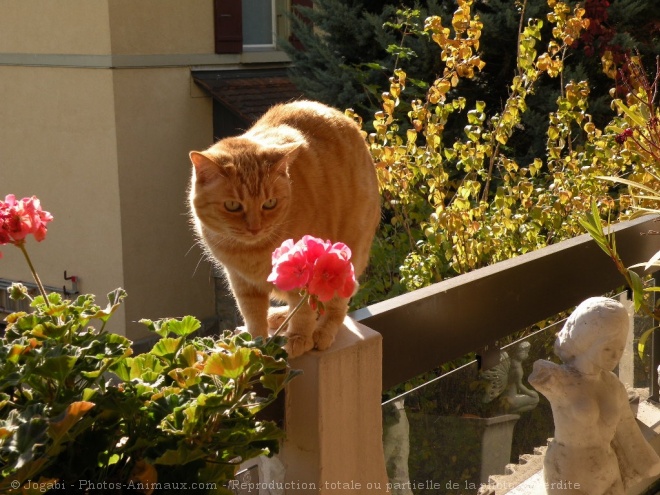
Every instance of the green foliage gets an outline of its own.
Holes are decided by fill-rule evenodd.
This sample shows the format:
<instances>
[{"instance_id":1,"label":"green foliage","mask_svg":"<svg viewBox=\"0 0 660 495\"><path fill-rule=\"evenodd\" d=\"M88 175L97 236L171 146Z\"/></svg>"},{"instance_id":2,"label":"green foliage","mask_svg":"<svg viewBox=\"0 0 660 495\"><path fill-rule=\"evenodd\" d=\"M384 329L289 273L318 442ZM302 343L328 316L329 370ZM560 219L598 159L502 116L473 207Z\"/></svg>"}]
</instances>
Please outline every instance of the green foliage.
<instances>
[{"instance_id":1,"label":"green foliage","mask_svg":"<svg viewBox=\"0 0 660 495\"><path fill-rule=\"evenodd\" d=\"M660 80L660 57L656 62L656 75L651 83L640 61L636 56L628 62L629 73L624 82L629 92L625 99L613 99L612 106L617 110L618 116L609 124L609 131L616 134L614 143L612 160L622 163L630 163L629 174L626 178L617 176L605 176L600 178L605 181L623 184L628 187L629 193L623 200L624 215L656 214L660 213L660 110L656 102ZM604 231L603 224L595 205L580 221L582 225L602 250L610 257L632 291L636 311L641 310L660 322L660 310L648 293L659 291L657 287L645 288L642 277L634 270L642 268L646 270L660 266L660 251L649 260L627 268L617 252L615 236ZM652 328L644 333L639 339L638 348L639 355L643 360L648 338L656 328Z\"/></svg>"},{"instance_id":2,"label":"green foliage","mask_svg":"<svg viewBox=\"0 0 660 495\"><path fill-rule=\"evenodd\" d=\"M364 117L371 115L378 106L379 88L387 82L387 73L391 70L396 59L406 60L410 77L422 79L423 74L435 73L439 66L437 51L432 45L411 37L404 40L398 39L398 31L406 29L406 19L397 12L403 3L413 8L415 1L388 0L384 1L364 0L315 0L313 8L298 7L291 19L292 30L302 49L285 40L281 40L280 44L294 62L289 71L291 79L308 97L339 108L353 107ZM445 12L445 3L432 0L415 10L419 17Z\"/></svg>"},{"instance_id":3,"label":"green foliage","mask_svg":"<svg viewBox=\"0 0 660 495\"><path fill-rule=\"evenodd\" d=\"M660 56L656 60L655 77L650 81L639 57L633 57L628 61L629 74L624 81L628 92L625 98L617 98L612 101L612 106L617 112L617 116L609 125L609 131L616 134L614 152L614 159L620 162L628 162L632 164L630 172L626 179L610 176L610 180L618 181L628 186L630 203L623 204L626 208L638 213L660 213L660 109L657 105L660 77Z\"/></svg>"},{"instance_id":4,"label":"green foliage","mask_svg":"<svg viewBox=\"0 0 660 495\"><path fill-rule=\"evenodd\" d=\"M294 63L290 69L292 79L309 98L318 99L337 108L352 108L369 124L373 114L379 107L378 98L394 68L404 67L409 81L407 93L422 92L417 97L423 100L425 89L412 85L410 81L428 86L443 69L437 44L428 42L427 36L417 36L407 17L411 11L422 21L433 14L449 20L457 5L456 0L433 1L315 0L313 9L301 9L303 15L292 18L292 31L304 48L299 50L285 43L284 47ZM588 111L596 124L602 127L612 116L607 93L613 83L602 71L600 57L608 50L618 65L625 53L639 52L649 55L658 53L657 9L645 0L586 0L581 3L591 23L571 47L569 56L564 59L563 77L565 81L588 81L591 91ZM509 95L508 82L517 68L518 35L521 23L529 18L546 19L547 0L490 0L486 2L475 2L472 8L483 24L479 53L488 69L461 81L460 93L471 107L477 100L484 101L490 112L500 108ZM548 113L552 111L562 83L545 77L536 82L533 94L528 95L526 108L516 129L516 137L507 144L507 156L514 157L521 166L527 166L535 157L544 156ZM443 132L447 142L461 137L465 117L449 120ZM545 41L551 34L552 26L546 22L541 31Z\"/></svg>"},{"instance_id":5,"label":"green foliage","mask_svg":"<svg viewBox=\"0 0 660 495\"><path fill-rule=\"evenodd\" d=\"M375 114L374 131L366 135L380 178L386 219L379 232L368 278L362 287L362 301L394 295L404 290L413 290L583 233L580 220L594 199L602 213L616 207L617 191L598 177L621 175L636 166L636 156L622 152L615 120L603 128L597 126L589 111L590 85L585 81L564 80L565 64L573 45L589 22L582 8L551 0L545 19L531 18L519 27L516 69L508 85L508 96L500 108L489 108L484 100L470 101L461 95L463 82L478 79L487 67L482 59L480 42L484 26L478 15L473 14L472 1L461 0L449 22L433 15L417 26L415 12L407 11L406 34L436 43L443 66L440 76L430 83L422 99L410 92L404 60L391 76L388 91L381 93L382 109ZM531 98L541 81L554 80L558 91L554 109L547 115L545 147L541 155L520 160L514 150ZM457 136L446 131L462 121L462 134Z\"/></svg>"},{"instance_id":6,"label":"green foliage","mask_svg":"<svg viewBox=\"0 0 660 495\"><path fill-rule=\"evenodd\" d=\"M0 343L0 489L1 493L21 493L27 482L48 486L67 486L67 491L84 493L89 484L117 483L145 487L181 483L209 483L207 493L230 493L222 484L233 478L239 462L263 454L276 453L283 433L274 422L258 420L254 415L270 404L296 373L288 367L282 338L253 340L248 333L226 333L220 337L190 337L201 325L194 317L143 322L160 338L149 352L132 357L131 342L125 337L107 332L104 325L126 295L119 289L108 296L109 304L104 310L95 304L93 296L82 295L72 302L56 294L48 294L49 306L41 295L32 300L32 313L15 313L7 317L8 328ZM18 284L8 289L13 298L27 298L25 289ZM99 321L100 330L90 324ZM175 489L158 493L178 493Z\"/></svg>"}]
</instances>

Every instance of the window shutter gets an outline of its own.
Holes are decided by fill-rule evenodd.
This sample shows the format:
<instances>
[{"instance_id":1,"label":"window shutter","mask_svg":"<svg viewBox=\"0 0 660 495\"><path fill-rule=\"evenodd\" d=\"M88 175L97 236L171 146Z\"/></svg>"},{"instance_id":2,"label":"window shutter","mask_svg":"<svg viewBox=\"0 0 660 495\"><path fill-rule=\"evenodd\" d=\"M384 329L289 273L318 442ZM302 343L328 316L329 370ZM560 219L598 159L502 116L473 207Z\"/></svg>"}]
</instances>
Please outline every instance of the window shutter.
<instances>
[{"instance_id":1,"label":"window shutter","mask_svg":"<svg viewBox=\"0 0 660 495\"><path fill-rule=\"evenodd\" d=\"M304 20L304 17L300 14L296 12L296 7L306 7L313 8L313 0L291 0L292 11ZM297 37L292 33L289 38L290 43L299 50L303 49L302 45ZM311 22L307 21L308 25Z\"/></svg>"},{"instance_id":2,"label":"window shutter","mask_svg":"<svg viewBox=\"0 0 660 495\"><path fill-rule=\"evenodd\" d=\"M242 0L214 0L215 40L215 52L219 54L238 53L242 53Z\"/></svg>"}]
</instances>

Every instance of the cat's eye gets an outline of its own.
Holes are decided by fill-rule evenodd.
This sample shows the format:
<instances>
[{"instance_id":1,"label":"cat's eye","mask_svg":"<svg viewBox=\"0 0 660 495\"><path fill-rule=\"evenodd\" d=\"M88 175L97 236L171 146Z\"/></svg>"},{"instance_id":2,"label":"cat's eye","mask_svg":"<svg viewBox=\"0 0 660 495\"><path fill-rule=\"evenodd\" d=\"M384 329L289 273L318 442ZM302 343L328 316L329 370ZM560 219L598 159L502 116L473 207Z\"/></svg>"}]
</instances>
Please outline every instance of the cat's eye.
<instances>
[{"instance_id":1,"label":"cat's eye","mask_svg":"<svg viewBox=\"0 0 660 495\"><path fill-rule=\"evenodd\" d=\"M237 212L242 210L242 204L236 201L228 200L230 201L225 201L224 205L226 210L230 212Z\"/></svg>"},{"instance_id":2,"label":"cat's eye","mask_svg":"<svg viewBox=\"0 0 660 495\"><path fill-rule=\"evenodd\" d=\"M268 210L275 208L275 207L277 204L277 199L275 198L270 198L270 199L263 203L262 208Z\"/></svg>"}]
</instances>

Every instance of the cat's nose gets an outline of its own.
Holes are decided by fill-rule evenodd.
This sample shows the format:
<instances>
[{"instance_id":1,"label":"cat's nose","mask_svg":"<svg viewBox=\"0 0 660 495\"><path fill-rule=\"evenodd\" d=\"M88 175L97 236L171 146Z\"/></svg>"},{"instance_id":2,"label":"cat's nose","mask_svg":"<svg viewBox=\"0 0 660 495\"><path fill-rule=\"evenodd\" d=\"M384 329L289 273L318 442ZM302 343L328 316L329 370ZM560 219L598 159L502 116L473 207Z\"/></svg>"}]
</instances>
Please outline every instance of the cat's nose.
<instances>
[{"instance_id":1,"label":"cat's nose","mask_svg":"<svg viewBox=\"0 0 660 495\"><path fill-rule=\"evenodd\" d=\"M259 227L247 227L247 231L253 235L257 235L261 230L261 228Z\"/></svg>"}]
</instances>

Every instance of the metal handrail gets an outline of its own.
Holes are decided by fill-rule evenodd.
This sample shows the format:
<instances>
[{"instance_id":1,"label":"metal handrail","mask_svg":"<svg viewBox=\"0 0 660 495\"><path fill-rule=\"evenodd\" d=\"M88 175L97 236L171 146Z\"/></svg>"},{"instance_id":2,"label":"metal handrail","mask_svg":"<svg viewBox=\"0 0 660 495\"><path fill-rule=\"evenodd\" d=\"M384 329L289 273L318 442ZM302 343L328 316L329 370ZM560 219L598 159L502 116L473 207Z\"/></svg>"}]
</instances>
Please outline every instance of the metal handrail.
<instances>
[{"instance_id":1,"label":"metal handrail","mask_svg":"<svg viewBox=\"0 0 660 495\"><path fill-rule=\"evenodd\" d=\"M8 295L7 290L13 283L20 283L26 287L30 296L34 296L39 293L37 284L33 282L0 278L0 313L10 313L20 311L30 311L30 300L26 299L19 301L10 300ZM62 288L50 286L44 286L44 288L48 294L53 293L58 293L66 297L68 294Z\"/></svg>"},{"instance_id":2,"label":"metal handrail","mask_svg":"<svg viewBox=\"0 0 660 495\"><path fill-rule=\"evenodd\" d=\"M470 272L353 312L349 316L383 335L383 390L388 389L453 360L493 344L497 340L575 306L588 297L603 294L624 286L624 280L611 260L587 234ZM646 216L635 220L618 223L610 229L616 236L617 249L627 266L646 261L660 249L660 235L646 235L656 227L657 217Z\"/></svg>"}]
</instances>

